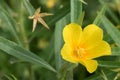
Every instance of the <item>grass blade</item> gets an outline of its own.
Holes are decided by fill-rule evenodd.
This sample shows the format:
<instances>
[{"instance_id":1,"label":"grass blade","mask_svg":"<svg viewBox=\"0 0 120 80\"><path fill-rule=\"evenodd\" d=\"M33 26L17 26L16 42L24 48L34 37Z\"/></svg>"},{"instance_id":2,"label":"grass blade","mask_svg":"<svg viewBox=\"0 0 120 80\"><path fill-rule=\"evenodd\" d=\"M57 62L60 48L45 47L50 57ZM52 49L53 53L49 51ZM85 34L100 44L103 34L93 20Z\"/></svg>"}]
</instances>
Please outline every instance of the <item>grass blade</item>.
<instances>
[{"instance_id":1,"label":"grass blade","mask_svg":"<svg viewBox=\"0 0 120 80\"><path fill-rule=\"evenodd\" d=\"M120 48L119 47L116 47L112 48L112 56L120 56Z\"/></svg>"},{"instance_id":2,"label":"grass blade","mask_svg":"<svg viewBox=\"0 0 120 80\"><path fill-rule=\"evenodd\" d=\"M71 6L70 4L71 8L71 22L75 22L75 24L78 20L79 15L83 14L82 13L82 2L78 0L71 0Z\"/></svg>"},{"instance_id":3,"label":"grass blade","mask_svg":"<svg viewBox=\"0 0 120 80\"><path fill-rule=\"evenodd\" d=\"M70 18L69 20L70 15L67 15L67 16L63 18L56 23L55 32L55 36L54 41L55 39L54 47L55 51L54 49L55 53L55 55L56 67L58 71L61 66L62 62L60 52L61 54L61 48L63 44L62 29L63 31L64 26L68 24L70 21L69 22Z\"/></svg>"},{"instance_id":4,"label":"grass blade","mask_svg":"<svg viewBox=\"0 0 120 80\"><path fill-rule=\"evenodd\" d=\"M35 11L34 7L33 7L29 1L30 0L23 0L23 3L27 10L30 15L33 15Z\"/></svg>"},{"instance_id":5,"label":"grass blade","mask_svg":"<svg viewBox=\"0 0 120 80\"><path fill-rule=\"evenodd\" d=\"M99 65L99 66L103 67L112 68L119 68L120 66L120 62L118 61L98 61Z\"/></svg>"},{"instance_id":6,"label":"grass blade","mask_svg":"<svg viewBox=\"0 0 120 80\"><path fill-rule=\"evenodd\" d=\"M120 20L119 19L115 14L110 8L111 7L106 6L108 14L112 17L111 18L117 23L115 24L119 24ZM106 3L108 3L104 1L106 0L99 0L99 1L102 6L107 5Z\"/></svg>"},{"instance_id":7,"label":"grass blade","mask_svg":"<svg viewBox=\"0 0 120 80\"><path fill-rule=\"evenodd\" d=\"M0 7L1 12L0 13L0 17L3 21L4 23L5 21L5 24L7 27L9 31L15 38L17 42L21 45L22 45L19 37L18 38L18 34L15 27L17 27L17 25L14 21L8 14L5 10L2 9L2 7Z\"/></svg>"},{"instance_id":8,"label":"grass blade","mask_svg":"<svg viewBox=\"0 0 120 80\"><path fill-rule=\"evenodd\" d=\"M106 5L104 5L101 10L98 14L93 23L94 24L99 25L101 21L100 18L101 20L101 16L105 14L106 9Z\"/></svg>"},{"instance_id":9,"label":"grass blade","mask_svg":"<svg viewBox=\"0 0 120 80\"><path fill-rule=\"evenodd\" d=\"M71 11L70 10L69 4L66 4L64 7L57 11L56 12L54 15L46 20L47 24L51 26L51 27L55 25L54 24L67 14Z\"/></svg>"},{"instance_id":10,"label":"grass blade","mask_svg":"<svg viewBox=\"0 0 120 80\"><path fill-rule=\"evenodd\" d=\"M118 47L120 47L120 31L116 28L115 27L104 15L101 19L103 24L106 29L106 30L115 42Z\"/></svg>"},{"instance_id":11,"label":"grass blade","mask_svg":"<svg viewBox=\"0 0 120 80\"><path fill-rule=\"evenodd\" d=\"M110 71L108 70L104 70L104 74L106 74L107 80L114 80L115 76L117 75L117 72ZM106 80L103 78L103 74L99 73L92 75L89 77L84 80Z\"/></svg>"},{"instance_id":12,"label":"grass blade","mask_svg":"<svg viewBox=\"0 0 120 80\"><path fill-rule=\"evenodd\" d=\"M55 72L57 71L53 68L45 61L41 58L31 52L26 50L22 48L16 44L4 38L0 37L0 49L8 54L23 60L28 62L33 63L48 69Z\"/></svg>"}]
</instances>

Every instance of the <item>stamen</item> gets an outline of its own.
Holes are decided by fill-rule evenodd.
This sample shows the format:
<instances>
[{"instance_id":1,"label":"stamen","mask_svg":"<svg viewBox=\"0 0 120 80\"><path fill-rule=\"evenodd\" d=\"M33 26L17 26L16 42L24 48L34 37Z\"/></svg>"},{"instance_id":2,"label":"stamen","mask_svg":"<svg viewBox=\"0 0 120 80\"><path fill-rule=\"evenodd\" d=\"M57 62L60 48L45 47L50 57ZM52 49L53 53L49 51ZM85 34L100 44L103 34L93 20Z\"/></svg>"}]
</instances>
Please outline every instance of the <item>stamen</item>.
<instances>
[{"instance_id":1,"label":"stamen","mask_svg":"<svg viewBox=\"0 0 120 80\"><path fill-rule=\"evenodd\" d=\"M77 47L74 52L74 55L78 58L83 58L85 53L86 53L85 49L80 47Z\"/></svg>"}]
</instances>

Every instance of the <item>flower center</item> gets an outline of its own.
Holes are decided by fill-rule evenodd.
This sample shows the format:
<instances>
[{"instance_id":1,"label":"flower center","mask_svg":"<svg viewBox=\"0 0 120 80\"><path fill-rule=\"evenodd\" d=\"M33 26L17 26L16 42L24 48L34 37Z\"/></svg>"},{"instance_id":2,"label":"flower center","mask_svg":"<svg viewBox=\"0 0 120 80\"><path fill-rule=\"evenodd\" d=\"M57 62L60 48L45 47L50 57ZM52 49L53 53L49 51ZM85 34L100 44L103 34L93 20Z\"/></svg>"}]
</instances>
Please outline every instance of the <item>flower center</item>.
<instances>
[{"instance_id":1,"label":"flower center","mask_svg":"<svg viewBox=\"0 0 120 80\"><path fill-rule=\"evenodd\" d=\"M86 55L86 52L84 48L78 47L74 50L74 55L78 58L83 58L84 56L85 53Z\"/></svg>"},{"instance_id":2,"label":"flower center","mask_svg":"<svg viewBox=\"0 0 120 80\"><path fill-rule=\"evenodd\" d=\"M36 19L40 18L40 14L36 14L35 16L35 20Z\"/></svg>"}]
</instances>

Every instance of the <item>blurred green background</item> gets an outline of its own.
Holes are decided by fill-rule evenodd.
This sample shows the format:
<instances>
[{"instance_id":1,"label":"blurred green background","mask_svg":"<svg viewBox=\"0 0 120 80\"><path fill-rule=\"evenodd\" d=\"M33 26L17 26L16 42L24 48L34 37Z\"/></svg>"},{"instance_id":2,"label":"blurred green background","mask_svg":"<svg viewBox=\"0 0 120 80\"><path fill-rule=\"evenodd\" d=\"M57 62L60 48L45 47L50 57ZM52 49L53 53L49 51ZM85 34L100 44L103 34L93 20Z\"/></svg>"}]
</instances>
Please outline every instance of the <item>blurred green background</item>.
<instances>
[{"instance_id":1,"label":"blurred green background","mask_svg":"<svg viewBox=\"0 0 120 80\"><path fill-rule=\"evenodd\" d=\"M120 80L119 76L120 68L120 0L85 0L85 2L82 0L0 0L0 80ZM64 42L63 43L62 33L63 27L70 22L75 22L79 24L84 27L85 26L93 23L101 27L104 31L104 40L108 41L111 45L112 51L112 55L108 57L109 56L97 58L99 65L97 71L92 74L89 74L83 66L79 64L77 65L72 64L67 62L62 59L61 60L60 51L62 46ZM28 17L33 15L36 9L40 8L39 7L41 8L41 12L53 13L55 15L46 17L43 18L50 28L50 30L46 29L44 26L39 23L38 23L34 32L32 32L33 21L29 19L28 18ZM74 20L73 16L75 16Z\"/></svg>"}]
</instances>

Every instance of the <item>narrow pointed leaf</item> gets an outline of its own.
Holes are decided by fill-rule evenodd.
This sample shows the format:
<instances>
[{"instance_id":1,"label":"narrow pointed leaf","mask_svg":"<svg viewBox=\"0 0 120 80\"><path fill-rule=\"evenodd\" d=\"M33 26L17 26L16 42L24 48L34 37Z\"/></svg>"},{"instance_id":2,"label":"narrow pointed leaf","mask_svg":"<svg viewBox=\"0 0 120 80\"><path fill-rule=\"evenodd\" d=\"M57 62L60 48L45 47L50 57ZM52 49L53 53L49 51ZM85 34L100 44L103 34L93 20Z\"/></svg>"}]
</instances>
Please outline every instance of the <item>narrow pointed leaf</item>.
<instances>
[{"instance_id":1,"label":"narrow pointed leaf","mask_svg":"<svg viewBox=\"0 0 120 80\"><path fill-rule=\"evenodd\" d=\"M77 22L79 15L83 14L82 13L82 2L78 0L70 0L71 2L70 1L71 6L70 4L71 9L70 13L71 11L71 22ZM82 1L83 1L84 0L82 0Z\"/></svg>"},{"instance_id":2,"label":"narrow pointed leaf","mask_svg":"<svg viewBox=\"0 0 120 80\"><path fill-rule=\"evenodd\" d=\"M119 47L116 47L112 48L112 56L120 56L120 48Z\"/></svg>"},{"instance_id":3,"label":"narrow pointed leaf","mask_svg":"<svg viewBox=\"0 0 120 80\"><path fill-rule=\"evenodd\" d=\"M80 0L82 3L87 4L84 0Z\"/></svg>"},{"instance_id":4,"label":"narrow pointed leaf","mask_svg":"<svg viewBox=\"0 0 120 80\"><path fill-rule=\"evenodd\" d=\"M83 13L79 15L77 23L82 26L83 21L85 14L85 12L81 12Z\"/></svg>"},{"instance_id":5,"label":"narrow pointed leaf","mask_svg":"<svg viewBox=\"0 0 120 80\"><path fill-rule=\"evenodd\" d=\"M30 0L23 0L23 3L30 15L33 15L35 11L34 7L33 7L29 1Z\"/></svg>"},{"instance_id":6,"label":"narrow pointed leaf","mask_svg":"<svg viewBox=\"0 0 120 80\"><path fill-rule=\"evenodd\" d=\"M120 61L98 61L99 65L99 66L103 67L112 68L119 68L120 66Z\"/></svg>"},{"instance_id":7,"label":"narrow pointed leaf","mask_svg":"<svg viewBox=\"0 0 120 80\"><path fill-rule=\"evenodd\" d=\"M104 15L101 19L105 28L108 33L112 38L115 42L118 47L120 47L120 31L107 19Z\"/></svg>"},{"instance_id":8,"label":"narrow pointed leaf","mask_svg":"<svg viewBox=\"0 0 120 80\"><path fill-rule=\"evenodd\" d=\"M65 25L66 25L70 22L69 19L70 15L68 15L66 16L60 20L56 23L55 32L55 39L54 37L55 41L54 47L55 46L54 48L55 54L56 68L58 71L61 66L62 62L60 52L61 54L61 49L63 42L62 31Z\"/></svg>"},{"instance_id":9,"label":"narrow pointed leaf","mask_svg":"<svg viewBox=\"0 0 120 80\"><path fill-rule=\"evenodd\" d=\"M46 22L50 27L54 26L54 24L67 14L70 12L70 7L69 6L71 5L67 4L65 6L54 13L53 12L54 15L50 17L46 20Z\"/></svg>"},{"instance_id":10,"label":"narrow pointed leaf","mask_svg":"<svg viewBox=\"0 0 120 80\"><path fill-rule=\"evenodd\" d=\"M113 12L109 6L106 6L107 9L106 9L111 18L115 21L116 24L119 24L120 20L119 19L114 12L114 10ZM99 1L102 6L107 5L108 5L106 1L104 0L99 0Z\"/></svg>"},{"instance_id":11,"label":"narrow pointed leaf","mask_svg":"<svg viewBox=\"0 0 120 80\"><path fill-rule=\"evenodd\" d=\"M108 6L104 5L101 10L98 14L93 23L93 24L100 25L98 24L102 21L101 20L102 15L104 15L106 11L106 7Z\"/></svg>"},{"instance_id":12,"label":"narrow pointed leaf","mask_svg":"<svg viewBox=\"0 0 120 80\"><path fill-rule=\"evenodd\" d=\"M3 10L1 6L0 8L1 12L0 13L0 17L4 23L6 27L9 31L14 37L19 44L21 45L21 42L16 29L15 27L17 27L17 25L15 21L14 22L14 18L13 20L4 9Z\"/></svg>"},{"instance_id":13,"label":"narrow pointed leaf","mask_svg":"<svg viewBox=\"0 0 120 80\"><path fill-rule=\"evenodd\" d=\"M117 74L117 72L110 71L108 70L104 70L105 75L106 73L107 80L114 80L114 79ZM102 73L99 73L92 75L89 77L84 80L105 80L103 77Z\"/></svg>"},{"instance_id":14,"label":"narrow pointed leaf","mask_svg":"<svg viewBox=\"0 0 120 80\"><path fill-rule=\"evenodd\" d=\"M41 66L55 72L57 71L45 61L44 60L33 53L22 48L13 42L10 41L4 38L0 37L0 49L8 54L23 60L28 62L33 63L37 65Z\"/></svg>"}]
</instances>

